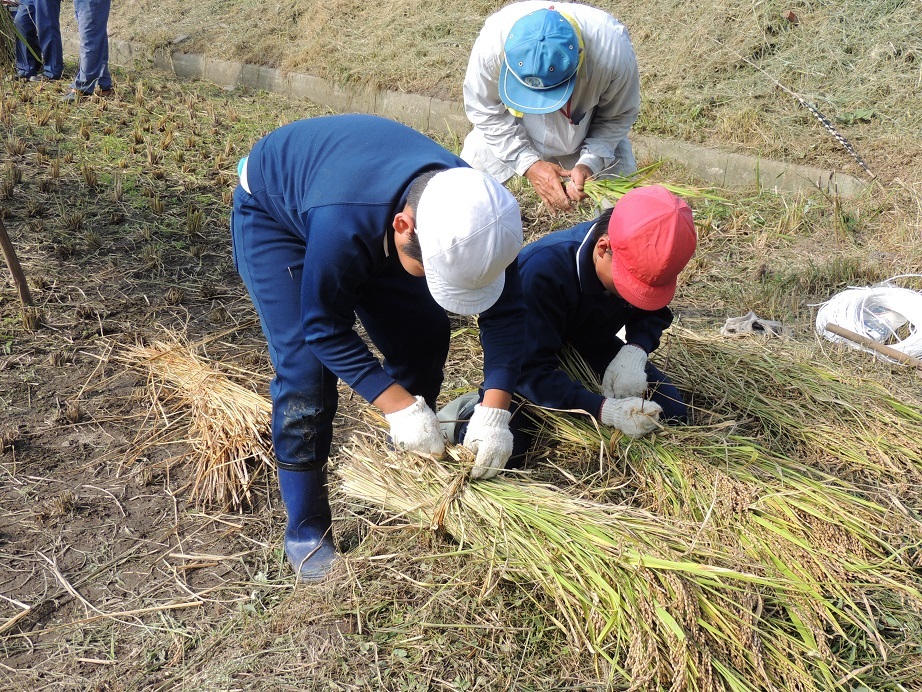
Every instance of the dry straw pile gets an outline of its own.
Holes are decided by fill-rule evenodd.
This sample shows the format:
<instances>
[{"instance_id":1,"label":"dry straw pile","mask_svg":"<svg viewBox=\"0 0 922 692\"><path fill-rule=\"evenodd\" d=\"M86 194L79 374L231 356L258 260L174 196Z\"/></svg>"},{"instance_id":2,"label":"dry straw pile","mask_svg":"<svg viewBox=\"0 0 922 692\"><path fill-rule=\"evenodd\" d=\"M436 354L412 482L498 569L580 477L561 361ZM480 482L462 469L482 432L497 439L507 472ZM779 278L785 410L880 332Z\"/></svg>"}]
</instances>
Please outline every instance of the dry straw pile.
<instances>
[{"instance_id":1,"label":"dry straw pile","mask_svg":"<svg viewBox=\"0 0 922 692\"><path fill-rule=\"evenodd\" d=\"M167 342L155 342L149 346L128 347L120 356L121 361L149 373L148 388L152 404L151 415L160 422L160 434L144 439L136 445L135 452L151 446L187 442L177 461L189 460L195 467L191 494L196 501L237 509L252 503L251 490L259 475L274 468L270 429L271 404L255 390L256 375L237 371L233 377L210 360L198 353L196 347L182 344L177 338Z\"/></svg>"},{"instance_id":2,"label":"dry straw pile","mask_svg":"<svg viewBox=\"0 0 922 692\"><path fill-rule=\"evenodd\" d=\"M578 642L613 663L613 670L636 688L850 690L862 688L919 689L922 636L922 523L918 518L919 430L918 401L900 401L883 389L808 360L783 344L707 339L676 328L660 347L679 386L693 393L697 425L667 428L651 438L628 440L582 417L532 408L546 447L553 446L563 474L557 487L508 477L489 483L466 484L463 468L471 463L454 450L454 462L442 463L394 453L381 438L366 436L345 452L339 473L346 496L451 535L493 575L537 591L534 599ZM575 360L569 364L573 375L595 387L592 376ZM599 473L584 474L587 458L601 460ZM612 499L608 503L586 502L585 496Z\"/></svg>"},{"instance_id":3,"label":"dry straw pile","mask_svg":"<svg viewBox=\"0 0 922 692\"><path fill-rule=\"evenodd\" d=\"M471 462L461 447L452 450L453 464L392 451L381 437L365 436L348 449L339 471L344 495L450 534L463 544L472 559L482 561L485 574L510 580L532 593L536 586L535 604L568 633L572 641L609 660L620 675L633 681L639 690L666 684L680 690L695 684L705 689L718 687L716 680L745 687L747 680L810 680L817 666L806 657L806 647L794 636L766 628L757 613L764 607L762 592L784 599L802 597L795 582L759 574L758 567L739 563L729 566L718 547L696 542L697 525L669 520L633 506L587 502L551 486L508 478L488 483L468 483L466 477ZM766 657L765 652L779 649L782 655Z\"/></svg>"}]
</instances>

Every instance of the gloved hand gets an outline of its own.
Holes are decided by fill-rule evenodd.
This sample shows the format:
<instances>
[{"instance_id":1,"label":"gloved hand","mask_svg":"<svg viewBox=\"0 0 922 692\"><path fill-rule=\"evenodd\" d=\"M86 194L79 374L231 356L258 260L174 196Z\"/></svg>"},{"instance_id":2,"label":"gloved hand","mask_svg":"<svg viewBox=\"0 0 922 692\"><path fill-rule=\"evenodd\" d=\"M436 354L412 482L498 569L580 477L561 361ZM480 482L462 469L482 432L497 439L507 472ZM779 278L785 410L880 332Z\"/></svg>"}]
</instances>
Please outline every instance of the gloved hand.
<instances>
[{"instance_id":1,"label":"gloved hand","mask_svg":"<svg viewBox=\"0 0 922 692\"><path fill-rule=\"evenodd\" d=\"M627 343L618 352L605 371L602 382L602 392L603 396L616 399L642 396L648 387L646 371L647 355L642 348Z\"/></svg>"},{"instance_id":2,"label":"gloved hand","mask_svg":"<svg viewBox=\"0 0 922 692\"><path fill-rule=\"evenodd\" d=\"M473 480L493 478L502 470L512 453L513 447L513 436L509 428L511 413L506 409L485 407L479 404L474 409L462 444L477 454L474 467L470 473Z\"/></svg>"},{"instance_id":3,"label":"gloved hand","mask_svg":"<svg viewBox=\"0 0 922 692\"><path fill-rule=\"evenodd\" d=\"M444 441L436 415L427 405L423 397L417 395L415 403L406 408L384 415L390 426L390 435L395 446L401 450L440 456L444 453Z\"/></svg>"},{"instance_id":4,"label":"gloved hand","mask_svg":"<svg viewBox=\"0 0 922 692\"><path fill-rule=\"evenodd\" d=\"M661 406L655 402L641 399L637 397L618 399L606 398L602 406L600 414L601 422L605 425L614 427L622 431L626 435L632 437L641 437L653 431L659 427L659 417L662 412Z\"/></svg>"}]
</instances>

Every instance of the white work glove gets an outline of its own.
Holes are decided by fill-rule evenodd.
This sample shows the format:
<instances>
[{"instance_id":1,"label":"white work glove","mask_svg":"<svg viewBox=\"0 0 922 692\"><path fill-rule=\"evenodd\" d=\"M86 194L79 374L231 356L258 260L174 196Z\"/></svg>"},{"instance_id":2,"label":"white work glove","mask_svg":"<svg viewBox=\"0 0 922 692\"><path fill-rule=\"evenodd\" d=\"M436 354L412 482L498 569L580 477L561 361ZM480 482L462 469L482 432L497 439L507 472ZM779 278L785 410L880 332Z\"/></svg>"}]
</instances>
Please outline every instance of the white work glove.
<instances>
[{"instance_id":1,"label":"white work glove","mask_svg":"<svg viewBox=\"0 0 922 692\"><path fill-rule=\"evenodd\" d=\"M422 396L415 396L415 403L406 408L384 415L390 426L390 436L397 449L438 456L442 455L444 451L444 441L436 415L427 405Z\"/></svg>"},{"instance_id":2,"label":"white work glove","mask_svg":"<svg viewBox=\"0 0 922 692\"><path fill-rule=\"evenodd\" d=\"M636 397L618 399L606 398L601 408L600 417L602 424L620 429L625 435L632 437L641 437L653 431L659 427L659 417L662 412L661 406L655 402Z\"/></svg>"},{"instance_id":3,"label":"white work glove","mask_svg":"<svg viewBox=\"0 0 922 692\"><path fill-rule=\"evenodd\" d=\"M473 480L493 478L504 468L513 450L513 436L509 428L511 413L506 409L486 407L479 404L475 407L462 444L477 454L474 466L470 475Z\"/></svg>"},{"instance_id":4,"label":"white work glove","mask_svg":"<svg viewBox=\"0 0 922 692\"><path fill-rule=\"evenodd\" d=\"M645 369L647 361L647 354L642 348L627 343L618 352L605 371L602 382L602 392L603 396L616 399L642 396L647 389L648 383Z\"/></svg>"}]
</instances>

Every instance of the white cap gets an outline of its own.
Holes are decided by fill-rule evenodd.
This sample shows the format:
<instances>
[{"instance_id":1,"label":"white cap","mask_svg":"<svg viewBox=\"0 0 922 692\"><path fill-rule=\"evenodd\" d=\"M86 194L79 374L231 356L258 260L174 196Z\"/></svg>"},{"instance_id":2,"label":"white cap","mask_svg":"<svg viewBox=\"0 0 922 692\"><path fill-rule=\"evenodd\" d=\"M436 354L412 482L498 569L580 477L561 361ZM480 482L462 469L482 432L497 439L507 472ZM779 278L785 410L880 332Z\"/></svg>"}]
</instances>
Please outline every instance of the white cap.
<instances>
[{"instance_id":1,"label":"white cap","mask_svg":"<svg viewBox=\"0 0 922 692\"><path fill-rule=\"evenodd\" d=\"M428 287L435 301L448 311L464 315L479 313L491 307L499 298L504 288L505 270L515 259L523 244L523 232L519 205L514 197L503 185L487 174L470 168L452 168L438 173L429 182L423 192L416 211L416 226Z\"/></svg>"}]
</instances>

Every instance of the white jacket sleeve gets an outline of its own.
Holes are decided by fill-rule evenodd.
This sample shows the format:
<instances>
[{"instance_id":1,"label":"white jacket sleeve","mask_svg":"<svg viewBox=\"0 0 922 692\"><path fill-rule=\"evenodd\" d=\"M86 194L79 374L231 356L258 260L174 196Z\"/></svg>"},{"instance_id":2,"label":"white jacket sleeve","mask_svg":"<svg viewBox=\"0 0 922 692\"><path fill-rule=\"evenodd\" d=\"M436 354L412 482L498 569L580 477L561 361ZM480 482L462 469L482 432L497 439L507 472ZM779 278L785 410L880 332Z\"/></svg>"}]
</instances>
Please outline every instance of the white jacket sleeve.
<instances>
[{"instance_id":1,"label":"white jacket sleeve","mask_svg":"<svg viewBox=\"0 0 922 692\"><path fill-rule=\"evenodd\" d=\"M633 48L626 31L622 27L618 30L610 28L607 34L595 37L594 43L587 43L587 60L594 60L593 69L598 69L605 75L601 82L598 103L580 153L579 163L586 165L595 173L602 172L613 164L616 158L615 151L621 141L625 138L638 117L640 106L640 81L639 72ZM599 52L594 49L603 44L606 50Z\"/></svg>"},{"instance_id":2,"label":"white jacket sleeve","mask_svg":"<svg viewBox=\"0 0 922 692\"><path fill-rule=\"evenodd\" d=\"M474 127L479 130L494 156L520 175L524 175L530 166L541 159L520 120L509 112L499 96L498 85L503 53L502 43L498 39L501 35L488 22L475 42L469 61L463 85L464 111Z\"/></svg>"}]
</instances>

